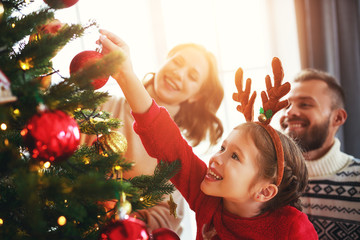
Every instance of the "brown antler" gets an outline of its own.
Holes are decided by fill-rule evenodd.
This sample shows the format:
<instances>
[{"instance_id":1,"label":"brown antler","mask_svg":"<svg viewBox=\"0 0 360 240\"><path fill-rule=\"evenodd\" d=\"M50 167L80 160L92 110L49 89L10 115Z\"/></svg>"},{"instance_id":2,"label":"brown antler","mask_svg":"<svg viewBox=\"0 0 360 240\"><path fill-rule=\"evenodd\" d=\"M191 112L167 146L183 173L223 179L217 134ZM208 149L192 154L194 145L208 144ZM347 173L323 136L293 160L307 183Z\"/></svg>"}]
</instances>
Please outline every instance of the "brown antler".
<instances>
[{"instance_id":1,"label":"brown antler","mask_svg":"<svg viewBox=\"0 0 360 240\"><path fill-rule=\"evenodd\" d=\"M250 99L249 98L250 93L251 89L251 79L249 78L247 79L246 84L245 91L242 90L243 86L243 71L240 67L236 72L235 77L235 82L238 92L239 93L233 93L233 97L232 95L233 100L240 103L241 104L237 106L237 110L242 113L243 113L247 122L252 121L253 121L254 111L254 103L256 96L256 92L254 91Z\"/></svg>"},{"instance_id":2,"label":"brown antler","mask_svg":"<svg viewBox=\"0 0 360 240\"><path fill-rule=\"evenodd\" d=\"M269 124L271 120L273 115L281 109L285 107L289 104L288 100L279 101L281 98L287 94L290 90L290 84L291 83L287 82L282 85L282 81L284 77L283 69L281 63L281 62L278 58L274 57L272 61L272 66L274 77L274 87L271 83L271 79L268 74L265 79L267 91L267 95L265 91L261 91L261 96L263 105L263 109L260 112L259 121L265 124Z\"/></svg>"}]
</instances>

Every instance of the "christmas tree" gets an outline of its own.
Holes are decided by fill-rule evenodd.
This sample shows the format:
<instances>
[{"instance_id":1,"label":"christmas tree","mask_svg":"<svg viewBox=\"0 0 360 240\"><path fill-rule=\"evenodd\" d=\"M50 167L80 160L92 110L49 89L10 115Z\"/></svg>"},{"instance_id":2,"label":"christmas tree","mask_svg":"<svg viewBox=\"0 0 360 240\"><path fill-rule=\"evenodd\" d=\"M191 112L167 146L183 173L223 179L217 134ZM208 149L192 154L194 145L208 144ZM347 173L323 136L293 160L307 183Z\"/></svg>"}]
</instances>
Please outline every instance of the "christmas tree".
<instances>
[{"instance_id":1,"label":"christmas tree","mask_svg":"<svg viewBox=\"0 0 360 240\"><path fill-rule=\"evenodd\" d=\"M139 224L128 216L131 212L153 206L162 200L162 195L171 193L174 189L168 181L180 167L178 161L171 165L160 163L152 176L141 176L126 180L121 178L122 172L130 169L133 165L121 156L127 148L126 138L115 130L121 127L121 120L112 118L110 114L96 109L109 98L108 92L94 91L104 85L123 57L120 53L115 53L104 56L97 51L90 50L79 53L70 63L70 77L63 77L57 84L50 84L52 75L63 76L53 66L52 59L62 47L74 39L82 37L89 30L97 27L96 22L90 22L84 26L79 24L65 24L54 18L55 10L73 6L79 0L44 0L44 6L27 14L23 14L33 1L19 0L2 0L0 4L0 239L115 239L110 236L112 229L116 229L118 238L126 230L123 226L124 222L130 224ZM93 134L98 137L92 146L79 145L80 134ZM146 239L149 235L140 225L136 225L127 239L140 234ZM108 210L106 202L115 199L116 205ZM121 179L115 179L115 174Z\"/></svg>"}]
</instances>

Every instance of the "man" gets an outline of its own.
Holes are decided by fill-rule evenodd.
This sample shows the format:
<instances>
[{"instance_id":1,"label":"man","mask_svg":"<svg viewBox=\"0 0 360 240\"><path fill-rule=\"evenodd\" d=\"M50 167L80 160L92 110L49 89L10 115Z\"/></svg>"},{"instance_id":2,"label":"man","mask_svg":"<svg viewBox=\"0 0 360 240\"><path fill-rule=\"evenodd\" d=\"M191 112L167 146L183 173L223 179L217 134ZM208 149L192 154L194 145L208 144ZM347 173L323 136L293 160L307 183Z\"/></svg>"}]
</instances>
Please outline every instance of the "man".
<instances>
[{"instance_id":1,"label":"man","mask_svg":"<svg viewBox=\"0 0 360 240\"><path fill-rule=\"evenodd\" d=\"M298 145L302 148L309 174L309 184L302 199L303 210L309 217L319 235L319 239L360 239L360 160L340 151L340 142L335 135L339 128L345 123L347 116L344 106L344 93L342 89L337 83L334 77L324 72L313 69L305 69L295 78L289 98L290 104L280 119L281 128L298 143Z\"/></svg>"}]
</instances>

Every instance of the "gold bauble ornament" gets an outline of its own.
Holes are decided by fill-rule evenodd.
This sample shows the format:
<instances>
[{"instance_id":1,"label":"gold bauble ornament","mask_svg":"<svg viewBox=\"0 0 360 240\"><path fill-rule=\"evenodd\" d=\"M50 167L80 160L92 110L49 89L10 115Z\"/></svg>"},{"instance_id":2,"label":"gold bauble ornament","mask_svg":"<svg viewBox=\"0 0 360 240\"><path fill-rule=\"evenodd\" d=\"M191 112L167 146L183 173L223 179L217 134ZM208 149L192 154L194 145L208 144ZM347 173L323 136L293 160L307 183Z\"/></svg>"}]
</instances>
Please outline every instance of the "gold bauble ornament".
<instances>
[{"instance_id":1,"label":"gold bauble ornament","mask_svg":"<svg viewBox=\"0 0 360 240\"><path fill-rule=\"evenodd\" d=\"M40 88L45 91L47 89L48 89L51 83L52 77L51 75L42 75L44 76L40 76L35 79L35 81L36 81L40 84Z\"/></svg>"},{"instance_id":2,"label":"gold bauble ornament","mask_svg":"<svg viewBox=\"0 0 360 240\"><path fill-rule=\"evenodd\" d=\"M111 152L118 154L123 154L126 152L127 148L127 140L123 134L117 131L111 131L107 134L104 134L100 136L98 140L100 143L103 150Z\"/></svg>"},{"instance_id":3,"label":"gold bauble ornament","mask_svg":"<svg viewBox=\"0 0 360 240\"><path fill-rule=\"evenodd\" d=\"M268 120L267 119L265 115L266 114L260 114L258 117L259 122L264 123Z\"/></svg>"}]
</instances>

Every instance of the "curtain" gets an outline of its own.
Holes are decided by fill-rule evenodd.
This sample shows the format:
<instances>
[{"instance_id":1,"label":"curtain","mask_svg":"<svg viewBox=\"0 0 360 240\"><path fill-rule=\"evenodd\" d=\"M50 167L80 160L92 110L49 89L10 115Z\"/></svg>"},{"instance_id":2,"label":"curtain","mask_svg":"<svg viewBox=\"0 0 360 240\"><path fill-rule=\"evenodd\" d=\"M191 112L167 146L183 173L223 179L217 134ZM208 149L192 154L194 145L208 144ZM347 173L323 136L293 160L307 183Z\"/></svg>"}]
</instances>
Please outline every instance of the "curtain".
<instances>
[{"instance_id":1,"label":"curtain","mask_svg":"<svg viewBox=\"0 0 360 240\"><path fill-rule=\"evenodd\" d=\"M359 0L294 0L295 4L296 18L298 30L299 43L301 63L301 68L316 68L328 72L336 77L344 89L346 97L345 101L348 118L337 134L342 143L342 150L349 154L359 158L360 154L360 83L360 7Z\"/></svg>"}]
</instances>

